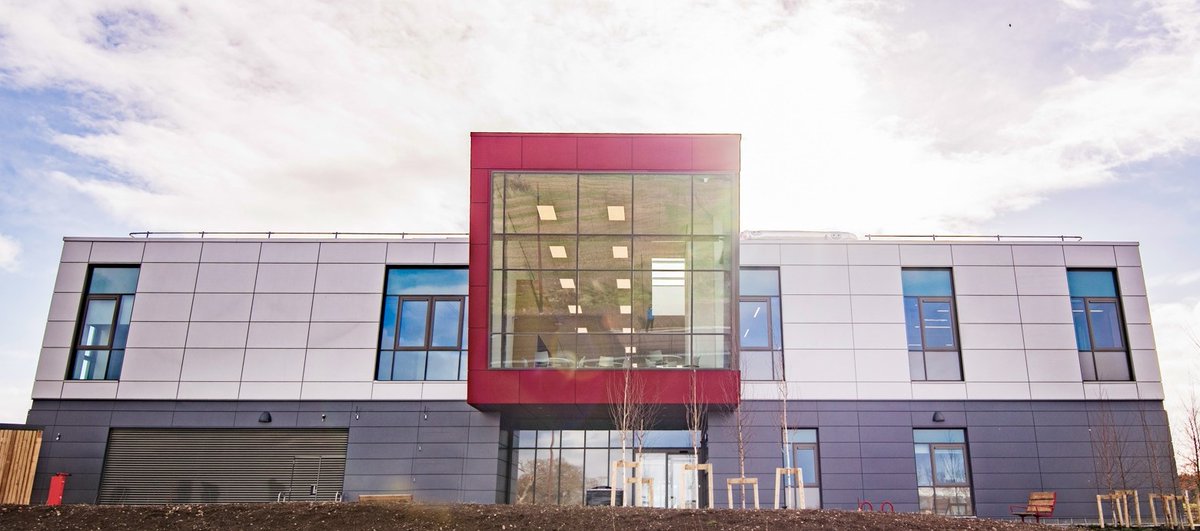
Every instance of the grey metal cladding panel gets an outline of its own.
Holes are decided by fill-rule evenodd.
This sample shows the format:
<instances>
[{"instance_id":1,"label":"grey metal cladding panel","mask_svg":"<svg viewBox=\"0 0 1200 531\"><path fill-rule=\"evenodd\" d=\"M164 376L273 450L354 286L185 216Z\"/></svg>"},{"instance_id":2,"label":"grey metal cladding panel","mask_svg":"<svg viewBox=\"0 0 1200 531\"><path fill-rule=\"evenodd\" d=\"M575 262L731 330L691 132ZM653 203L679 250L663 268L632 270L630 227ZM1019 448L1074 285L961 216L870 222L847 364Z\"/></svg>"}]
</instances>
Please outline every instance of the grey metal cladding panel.
<instances>
[{"instance_id":1,"label":"grey metal cladding panel","mask_svg":"<svg viewBox=\"0 0 1200 531\"><path fill-rule=\"evenodd\" d=\"M251 411L255 412L268 411L273 413L282 411L295 412L299 410L299 402L295 401L240 401L235 403L236 411Z\"/></svg>"},{"instance_id":2,"label":"grey metal cladding panel","mask_svg":"<svg viewBox=\"0 0 1200 531\"><path fill-rule=\"evenodd\" d=\"M1032 426L1034 418L1032 411L968 411L966 414L967 424L973 427L999 427L1022 426Z\"/></svg>"},{"instance_id":3,"label":"grey metal cladding panel","mask_svg":"<svg viewBox=\"0 0 1200 531\"><path fill-rule=\"evenodd\" d=\"M780 459L781 450L778 442L771 443L761 442L755 442L752 439L745 444L746 458L769 458Z\"/></svg>"},{"instance_id":4,"label":"grey metal cladding panel","mask_svg":"<svg viewBox=\"0 0 1200 531\"><path fill-rule=\"evenodd\" d=\"M865 458L861 459L861 471L870 476L879 473L890 473L897 474L902 473L911 475L915 478L916 471L915 458L912 454L904 458ZM824 458L821 463L824 464Z\"/></svg>"},{"instance_id":5,"label":"grey metal cladding panel","mask_svg":"<svg viewBox=\"0 0 1200 531\"><path fill-rule=\"evenodd\" d=\"M177 411L173 418L172 427L228 427L234 424L236 413L231 410L226 411Z\"/></svg>"},{"instance_id":6,"label":"grey metal cladding panel","mask_svg":"<svg viewBox=\"0 0 1200 531\"><path fill-rule=\"evenodd\" d=\"M976 427L972 426L966 431L970 442L1022 442L1026 441L1031 442L1035 440L1034 435L1035 429L1031 426L993 427Z\"/></svg>"},{"instance_id":7,"label":"grey metal cladding panel","mask_svg":"<svg viewBox=\"0 0 1200 531\"><path fill-rule=\"evenodd\" d=\"M864 476L860 474L822 474L822 488L834 490L841 489L862 489ZM915 484L915 475L913 481Z\"/></svg>"},{"instance_id":8,"label":"grey metal cladding panel","mask_svg":"<svg viewBox=\"0 0 1200 531\"><path fill-rule=\"evenodd\" d=\"M860 455L865 458L896 458L913 457L914 451L913 442L869 443L864 442L859 444L860 450Z\"/></svg>"},{"instance_id":9,"label":"grey metal cladding panel","mask_svg":"<svg viewBox=\"0 0 1200 531\"><path fill-rule=\"evenodd\" d=\"M67 426L47 426L43 433L43 447L56 443L97 443L106 444L108 437L108 428L100 426ZM58 441L53 440L57 437Z\"/></svg>"},{"instance_id":10,"label":"grey metal cladding panel","mask_svg":"<svg viewBox=\"0 0 1200 531\"><path fill-rule=\"evenodd\" d=\"M971 455L971 469L973 474L1010 473L1016 471L1024 471L1037 472L1040 468L1040 460L1031 454L1027 457L997 457L981 458L976 455Z\"/></svg>"},{"instance_id":11,"label":"grey metal cladding panel","mask_svg":"<svg viewBox=\"0 0 1200 531\"><path fill-rule=\"evenodd\" d=\"M1093 474L1095 471L1095 464L1093 456L1089 455L1085 457L1067 457L1041 460L1040 468L1043 474L1047 476L1054 476L1062 474L1070 474L1074 473L1085 474Z\"/></svg>"},{"instance_id":12,"label":"grey metal cladding panel","mask_svg":"<svg viewBox=\"0 0 1200 531\"><path fill-rule=\"evenodd\" d=\"M916 477L915 473L868 473L863 476L864 485L872 490L877 489L908 489L917 490Z\"/></svg>"},{"instance_id":13,"label":"grey metal cladding panel","mask_svg":"<svg viewBox=\"0 0 1200 531\"><path fill-rule=\"evenodd\" d=\"M39 457L39 470L43 465L49 473L66 472L72 474L72 483L77 474L82 475L94 474L98 476L102 470L102 459L94 457L86 457L82 458L74 457L51 457L43 459Z\"/></svg>"},{"instance_id":14,"label":"grey metal cladding panel","mask_svg":"<svg viewBox=\"0 0 1200 531\"><path fill-rule=\"evenodd\" d=\"M354 421L354 427L412 427L414 428L420 424L420 413L416 411L394 412L396 411L376 411L367 413L361 413L358 419Z\"/></svg>"},{"instance_id":15,"label":"grey metal cladding panel","mask_svg":"<svg viewBox=\"0 0 1200 531\"><path fill-rule=\"evenodd\" d=\"M55 420L57 425L88 426L109 426L111 418L111 411L86 411L60 410Z\"/></svg>"},{"instance_id":16,"label":"grey metal cladding panel","mask_svg":"<svg viewBox=\"0 0 1200 531\"><path fill-rule=\"evenodd\" d=\"M369 493L373 492L382 493L413 492L412 475L347 475L344 482L344 487L348 495L356 495L360 493Z\"/></svg>"},{"instance_id":17,"label":"grey metal cladding panel","mask_svg":"<svg viewBox=\"0 0 1200 531\"><path fill-rule=\"evenodd\" d=\"M471 415L465 412L431 412L423 415L420 423L423 428L431 426L446 427L470 427Z\"/></svg>"},{"instance_id":18,"label":"grey metal cladding panel","mask_svg":"<svg viewBox=\"0 0 1200 531\"><path fill-rule=\"evenodd\" d=\"M234 418L234 426L239 427L296 427L297 423L297 412L275 411L261 410L263 411L246 411L236 412ZM271 421L269 425L258 422L262 412L269 412L271 415Z\"/></svg>"},{"instance_id":19,"label":"grey metal cladding panel","mask_svg":"<svg viewBox=\"0 0 1200 531\"><path fill-rule=\"evenodd\" d=\"M31 410L27 415L26 422L27 424L34 425L47 426L55 424L58 411L56 410Z\"/></svg>"},{"instance_id":20,"label":"grey metal cladding panel","mask_svg":"<svg viewBox=\"0 0 1200 531\"><path fill-rule=\"evenodd\" d=\"M364 459L368 460L377 459L409 459L416 453L416 443L358 443L352 442L348 444L347 453L347 458L351 460L358 459Z\"/></svg>"},{"instance_id":21,"label":"grey metal cladding panel","mask_svg":"<svg viewBox=\"0 0 1200 531\"><path fill-rule=\"evenodd\" d=\"M818 415L818 422L820 426L859 426L860 424L856 411L821 411Z\"/></svg>"},{"instance_id":22,"label":"grey metal cladding panel","mask_svg":"<svg viewBox=\"0 0 1200 531\"><path fill-rule=\"evenodd\" d=\"M449 443L466 441L470 430L466 427L421 427L418 435L420 443Z\"/></svg>"},{"instance_id":23,"label":"grey metal cladding panel","mask_svg":"<svg viewBox=\"0 0 1200 531\"><path fill-rule=\"evenodd\" d=\"M182 412L190 411L207 412L234 412L238 410L238 401L176 401L174 410Z\"/></svg>"},{"instance_id":24,"label":"grey metal cladding panel","mask_svg":"<svg viewBox=\"0 0 1200 531\"><path fill-rule=\"evenodd\" d=\"M968 450L972 459L979 457L997 457L1001 458L1014 457L1031 457L1036 456L1035 449L1032 445L1020 445L1002 442L980 442L970 441L968 445Z\"/></svg>"},{"instance_id":25,"label":"grey metal cladding panel","mask_svg":"<svg viewBox=\"0 0 1200 531\"><path fill-rule=\"evenodd\" d=\"M466 458L468 446L466 443L452 443L430 444L419 443L417 451L413 458L418 459L451 458L461 460Z\"/></svg>"},{"instance_id":26,"label":"grey metal cladding panel","mask_svg":"<svg viewBox=\"0 0 1200 531\"><path fill-rule=\"evenodd\" d=\"M465 462L462 472L465 474L496 474L499 461L495 458L487 459L478 459L468 458Z\"/></svg>"},{"instance_id":27,"label":"grey metal cladding panel","mask_svg":"<svg viewBox=\"0 0 1200 531\"><path fill-rule=\"evenodd\" d=\"M103 459L106 447L106 441L96 442L82 442L50 441L53 443L44 445L44 454L51 458L80 458Z\"/></svg>"},{"instance_id":28,"label":"grey metal cladding panel","mask_svg":"<svg viewBox=\"0 0 1200 531\"><path fill-rule=\"evenodd\" d=\"M981 499L994 500L1000 495L994 491L1006 489L1014 489L1023 491L1027 494L1030 490L1040 488L1042 475L1035 472L1021 473L993 473L983 474L975 470L972 477L975 489ZM989 493L987 497L983 497L983 493ZM1023 494L1022 501L1025 499Z\"/></svg>"},{"instance_id":29,"label":"grey metal cladding panel","mask_svg":"<svg viewBox=\"0 0 1200 531\"><path fill-rule=\"evenodd\" d=\"M864 425L859 430L859 438L861 442L866 443L893 442L904 442L910 445L913 443L913 432L911 426L872 426ZM817 435L823 435L824 430L820 430Z\"/></svg>"},{"instance_id":30,"label":"grey metal cladding panel","mask_svg":"<svg viewBox=\"0 0 1200 531\"><path fill-rule=\"evenodd\" d=\"M297 427L349 427L352 422L351 412L346 411L300 411L295 412L296 420ZM359 424L356 420L353 424Z\"/></svg>"},{"instance_id":31,"label":"grey metal cladding panel","mask_svg":"<svg viewBox=\"0 0 1200 531\"><path fill-rule=\"evenodd\" d=\"M820 441L835 442L858 442L860 435L860 429L856 426L828 426L818 428L818 437ZM909 430L909 436L911 439L911 430Z\"/></svg>"},{"instance_id":32,"label":"grey metal cladding panel","mask_svg":"<svg viewBox=\"0 0 1200 531\"><path fill-rule=\"evenodd\" d=\"M1037 426L1035 431L1036 437L1039 442L1061 442L1086 441L1091 439L1091 434L1088 426Z\"/></svg>"},{"instance_id":33,"label":"grey metal cladding panel","mask_svg":"<svg viewBox=\"0 0 1200 531\"><path fill-rule=\"evenodd\" d=\"M472 443L488 443L493 446L495 446L500 436L500 431L499 427L485 426L481 427L472 425L469 429L468 441Z\"/></svg>"},{"instance_id":34,"label":"grey metal cladding panel","mask_svg":"<svg viewBox=\"0 0 1200 531\"><path fill-rule=\"evenodd\" d=\"M819 451L822 459L833 457L851 457L856 458L860 457L860 449L858 443L827 443L823 441L819 441Z\"/></svg>"},{"instance_id":35,"label":"grey metal cladding panel","mask_svg":"<svg viewBox=\"0 0 1200 531\"><path fill-rule=\"evenodd\" d=\"M1088 425L1088 419L1086 414L1082 411L1033 411L1034 423L1039 426L1084 426Z\"/></svg>"},{"instance_id":36,"label":"grey metal cladding panel","mask_svg":"<svg viewBox=\"0 0 1200 531\"><path fill-rule=\"evenodd\" d=\"M906 409L904 412L878 411L863 411L858 413L860 424L864 426L885 427L904 427L911 428L911 416Z\"/></svg>"},{"instance_id":37,"label":"grey metal cladding panel","mask_svg":"<svg viewBox=\"0 0 1200 531\"><path fill-rule=\"evenodd\" d=\"M822 474L827 473L840 473L844 474L853 473L862 473L865 466L867 466L862 459L856 458L833 458L820 455L820 470ZM915 471L915 464L911 467Z\"/></svg>"},{"instance_id":38,"label":"grey metal cladding panel","mask_svg":"<svg viewBox=\"0 0 1200 531\"><path fill-rule=\"evenodd\" d=\"M412 473L412 459L347 459L346 464L345 473L347 477L365 475L408 475Z\"/></svg>"},{"instance_id":39,"label":"grey metal cladding panel","mask_svg":"<svg viewBox=\"0 0 1200 531\"><path fill-rule=\"evenodd\" d=\"M172 425L174 415L174 411L151 411L129 410L117 410L112 412L111 425L119 427L163 427Z\"/></svg>"},{"instance_id":40,"label":"grey metal cladding panel","mask_svg":"<svg viewBox=\"0 0 1200 531\"><path fill-rule=\"evenodd\" d=\"M350 429L350 444L369 443L413 443L417 442L417 431L415 428L409 429L398 429L382 427L364 427L352 426Z\"/></svg>"},{"instance_id":41,"label":"grey metal cladding panel","mask_svg":"<svg viewBox=\"0 0 1200 531\"><path fill-rule=\"evenodd\" d=\"M1070 457L1089 456L1093 455L1094 449L1090 441L1054 442L1039 442L1036 444L1038 457L1046 459Z\"/></svg>"},{"instance_id":42,"label":"grey metal cladding panel","mask_svg":"<svg viewBox=\"0 0 1200 531\"><path fill-rule=\"evenodd\" d=\"M461 489L461 463L458 463L458 467L450 472L448 465L445 469L432 463L425 463L424 469L419 467L420 462L414 461L414 473L411 477L414 490L418 492L423 491Z\"/></svg>"},{"instance_id":43,"label":"grey metal cladding panel","mask_svg":"<svg viewBox=\"0 0 1200 531\"><path fill-rule=\"evenodd\" d=\"M1083 490L1090 489L1094 489L1096 478L1095 474L1089 473L1057 473L1049 474L1044 471L1042 480L1043 488L1050 490L1060 490L1078 489ZM1091 495L1092 508L1094 508L1096 491L1092 490ZM1060 498L1064 496L1060 492Z\"/></svg>"},{"instance_id":44,"label":"grey metal cladding panel","mask_svg":"<svg viewBox=\"0 0 1200 531\"><path fill-rule=\"evenodd\" d=\"M416 458L412 460L412 470L414 475L447 475L456 477L461 474L464 466L463 458L434 458L430 459Z\"/></svg>"}]
</instances>

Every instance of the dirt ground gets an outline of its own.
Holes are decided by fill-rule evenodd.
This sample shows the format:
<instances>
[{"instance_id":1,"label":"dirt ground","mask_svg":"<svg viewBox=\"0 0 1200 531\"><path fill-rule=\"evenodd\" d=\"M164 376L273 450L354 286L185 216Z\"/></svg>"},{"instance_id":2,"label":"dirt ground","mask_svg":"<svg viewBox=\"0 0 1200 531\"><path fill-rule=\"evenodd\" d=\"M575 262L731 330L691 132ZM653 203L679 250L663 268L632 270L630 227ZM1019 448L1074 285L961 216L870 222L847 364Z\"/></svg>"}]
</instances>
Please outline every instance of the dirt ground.
<instances>
[{"instance_id":1,"label":"dirt ground","mask_svg":"<svg viewBox=\"0 0 1200 531\"><path fill-rule=\"evenodd\" d=\"M272 504L175 505L169 506L114 506L72 505L55 507L37 506L0 506L0 529L43 530L264 530L268 529L307 530L351 529L356 530L558 530L587 531L603 529L720 530L769 530L792 529L832 530L920 530L949 529L979 531L986 530L1046 530L1052 527L984 519L953 519L928 515L865 513L824 510L787 511L777 510L744 511L738 510L677 510L630 508L483 505L401 505L338 503L284 503Z\"/></svg>"}]
</instances>

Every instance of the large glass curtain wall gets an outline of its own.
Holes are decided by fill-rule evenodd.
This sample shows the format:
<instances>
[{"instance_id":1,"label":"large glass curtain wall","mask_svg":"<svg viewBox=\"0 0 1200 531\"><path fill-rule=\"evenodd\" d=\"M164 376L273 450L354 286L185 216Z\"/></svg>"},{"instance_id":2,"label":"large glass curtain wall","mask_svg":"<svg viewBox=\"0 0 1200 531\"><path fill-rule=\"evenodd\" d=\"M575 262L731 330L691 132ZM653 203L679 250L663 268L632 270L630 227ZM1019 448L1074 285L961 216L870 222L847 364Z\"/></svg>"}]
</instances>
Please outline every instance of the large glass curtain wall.
<instances>
[{"instance_id":1,"label":"large glass curtain wall","mask_svg":"<svg viewBox=\"0 0 1200 531\"><path fill-rule=\"evenodd\" d=\"M733 175L630 175L497 173L493 175L492 316L491 366L522 368L617 368L627 364L641 368L730 368L731 319L736 223L736 198Z\"/></svg>"},{"instance_id":2,"label":"large glass curtain wall","mask_svg":"<svg viewBox=\"0 0 1200 531\"><path fill-rule=\"evenodd\" d=\"M618 460L633 460L636 444L628 435L622 452L620 431L594 430L521 430L513 433L512 462L516 472L510 476L516 481L510 486L511 503L519 504L583 505L585 490L612 485L610 477L612 464ZM670 484L667 466L678 457L692 463L689 435L687 431L671 430L651 430L644 433L644 475L655 477L655 506L675 506L674 499L678 488Z\"/></svg>"}]
</instances>

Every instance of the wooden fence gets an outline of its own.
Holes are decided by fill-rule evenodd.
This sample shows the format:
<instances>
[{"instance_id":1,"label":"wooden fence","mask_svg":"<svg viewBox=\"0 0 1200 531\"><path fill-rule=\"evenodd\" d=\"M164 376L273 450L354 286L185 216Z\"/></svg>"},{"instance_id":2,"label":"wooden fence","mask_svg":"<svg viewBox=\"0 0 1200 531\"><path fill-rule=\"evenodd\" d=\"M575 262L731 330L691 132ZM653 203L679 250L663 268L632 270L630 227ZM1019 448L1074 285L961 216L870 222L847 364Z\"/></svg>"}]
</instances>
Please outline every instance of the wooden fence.
<instances>
[{"instance_id":1,"label":"wooden fence","mask_svg":"<svg viewBox=\"0 0 1200 531\"><path fill-rule=\"evenodd\" d=\"M0 428L0 504L30 504L33 481L42 440L42 430L38 428Z\"/></svg>"}]
</instances>

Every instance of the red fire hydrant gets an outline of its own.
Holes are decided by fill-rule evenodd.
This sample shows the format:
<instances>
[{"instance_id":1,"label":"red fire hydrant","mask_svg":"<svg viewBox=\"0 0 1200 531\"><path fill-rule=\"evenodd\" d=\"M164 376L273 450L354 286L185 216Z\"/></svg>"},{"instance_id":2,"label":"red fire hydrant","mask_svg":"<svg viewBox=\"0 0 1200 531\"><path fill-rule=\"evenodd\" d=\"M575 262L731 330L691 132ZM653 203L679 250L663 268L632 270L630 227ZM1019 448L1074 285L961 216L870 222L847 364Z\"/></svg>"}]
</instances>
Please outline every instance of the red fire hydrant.
<instances>
[{"instance_id":1,"label":"red fire hydrant","mask_svg":"<svg viewBox=\"0 0 1200 531\"><path fill-rule=\"evenodd\" d=\"M47 499L46 505L53 506L61 505L65 488L66 478L71 474L65 473L57 473L52 476Z\"/></svg>"}]
</instances>

